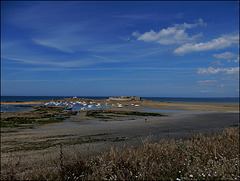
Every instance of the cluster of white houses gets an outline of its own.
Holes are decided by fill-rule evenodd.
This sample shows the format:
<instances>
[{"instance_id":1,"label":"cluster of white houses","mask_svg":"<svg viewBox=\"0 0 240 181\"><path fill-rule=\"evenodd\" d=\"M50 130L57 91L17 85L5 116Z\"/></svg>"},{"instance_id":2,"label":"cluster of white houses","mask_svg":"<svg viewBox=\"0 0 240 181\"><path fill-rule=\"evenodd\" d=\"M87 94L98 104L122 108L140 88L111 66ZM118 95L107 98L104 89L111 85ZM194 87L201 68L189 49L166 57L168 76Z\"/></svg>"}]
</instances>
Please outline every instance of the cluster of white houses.
<instances>
[{"instance_id":1,"label":"cluster of white houses","mask_svg":"<svg viewBox=\"0 0 240 181\"><path fill-rule=\"evenodd\" d=\"M133 96L123 96L119 97L109 97L109 100L116 101L140 101L141 99L141 97Z\"/></svg>"}]
</instances>

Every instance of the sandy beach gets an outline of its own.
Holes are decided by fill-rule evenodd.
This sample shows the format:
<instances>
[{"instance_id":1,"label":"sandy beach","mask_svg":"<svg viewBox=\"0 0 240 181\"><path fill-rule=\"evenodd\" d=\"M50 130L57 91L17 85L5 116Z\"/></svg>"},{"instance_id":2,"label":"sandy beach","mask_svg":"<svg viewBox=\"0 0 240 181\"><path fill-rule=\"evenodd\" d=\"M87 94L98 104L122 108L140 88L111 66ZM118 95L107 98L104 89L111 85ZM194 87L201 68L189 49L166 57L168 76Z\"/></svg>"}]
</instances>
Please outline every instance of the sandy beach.
<instances>
[{"instance_id":1,"label":"sandy beach","mask_svg":"<svg viewBox=\"0 0 240 181\"><path fill-rule=\"evenodd\" d=\"M35 126L29 129L5 128L1 128L1 154L2 164L7 163L10 158L21 156L26 164L33 164L53 160L59 156L59 148L62 143L64 152L70 153L75 151L80 152L84 155L92 154L107 150L112 146L122 146L126 144L135 146L142 142L142 140L149 139L153 142L165 138L173 138L182 139L189 138L192 134L201 133L207 134L211 131L218 132L225 128L238 126L239 120L239 108L237 104L189 103L172 103L148 101L122 102L122 105L135 103L139 104L139 107L124 106L123 108L112 107L105 109L110 110L155 112L163 114L167 116L160 117L150 116L146 117L136 116L129 116L106 121L102 121L96 118L90 117L86 117L86 112L83 111L76 115L62 122ZM95 102L103 103L107 102L110 104L114 103L106 100L100 100ZM21 102L21 104L30 104L29 102L25 103ZM31 104L36 104L36 102L31 102ZM7 104L14 104L12 103L4 103Z\"/></svg>"}]
</instances>

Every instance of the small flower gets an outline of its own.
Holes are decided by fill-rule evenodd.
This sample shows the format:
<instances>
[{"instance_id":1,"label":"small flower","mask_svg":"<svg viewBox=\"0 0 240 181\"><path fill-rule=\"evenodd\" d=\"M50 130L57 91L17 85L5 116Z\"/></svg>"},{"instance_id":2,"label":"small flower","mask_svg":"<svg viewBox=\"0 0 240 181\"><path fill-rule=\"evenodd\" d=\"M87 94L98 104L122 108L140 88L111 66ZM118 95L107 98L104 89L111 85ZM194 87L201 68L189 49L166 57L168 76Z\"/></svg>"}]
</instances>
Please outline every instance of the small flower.
<instances>
[{"instance_id":1,"label":"small flower","mask_svg":"<svg viewBox=\"0 0 240 181\"><path fill-rule=\"evenodd\" d=\"M191 174L188 176L192 178L194 176Z\"/></svg>"},{"instance_id":2,"label":"small flower","mask_svg":"<svg viewBox=\"0 0 240 181\"><path fill-rule=\"evenodd\" d=\"M180 178L176 178L177 181L181 181L181 179Z\"/></svg>"}]
</instances>

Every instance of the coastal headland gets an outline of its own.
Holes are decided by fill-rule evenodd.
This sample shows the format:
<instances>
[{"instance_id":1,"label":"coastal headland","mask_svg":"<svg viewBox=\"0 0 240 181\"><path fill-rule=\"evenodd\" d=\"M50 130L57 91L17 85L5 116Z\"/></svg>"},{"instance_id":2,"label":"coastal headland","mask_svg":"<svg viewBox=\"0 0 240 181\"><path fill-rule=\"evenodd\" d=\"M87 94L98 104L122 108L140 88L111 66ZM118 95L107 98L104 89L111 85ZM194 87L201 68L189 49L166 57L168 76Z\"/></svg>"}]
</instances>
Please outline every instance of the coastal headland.
<instances>
[{"instance_id":1,"label":"coastal headland","mask_svg":"<svg viewBox=\"0 0 240 181\"><path fill-rule=\"evenodd\" d=\"M88 103L93 102L96 104L109 105L109 106L101 109L93 110L69 111L62 111L67 107L54 108L44 105L50 101L12 102L1 102L2 105L28 105L33 104L34 111L27 111L11 113L1 113L1 121L7 120L17 121L18 119L25 120L36 120L10 127L6 126L1 126L1 160L3 165L8 163L10 159L22 157L22 164L28 167L39 163L43 164L59 157L59 152L60 148L69 154L77 151L86 156L109 150L113 146L121 147L125 145L138 146L143 140L148 139L153 142L159 141L161 139L186 139L194 134L201 133L208 135L211 132L219 132L227 128L239 126L239 104L195 103L181 103L159 102L144 99L138 100L113 100L107 99L97 100L87 99L70 98L58 100L50 100L55 101L75 102L79 101ZM60 117L65 119L58 119Z\"/></svg>"}]
</instances>

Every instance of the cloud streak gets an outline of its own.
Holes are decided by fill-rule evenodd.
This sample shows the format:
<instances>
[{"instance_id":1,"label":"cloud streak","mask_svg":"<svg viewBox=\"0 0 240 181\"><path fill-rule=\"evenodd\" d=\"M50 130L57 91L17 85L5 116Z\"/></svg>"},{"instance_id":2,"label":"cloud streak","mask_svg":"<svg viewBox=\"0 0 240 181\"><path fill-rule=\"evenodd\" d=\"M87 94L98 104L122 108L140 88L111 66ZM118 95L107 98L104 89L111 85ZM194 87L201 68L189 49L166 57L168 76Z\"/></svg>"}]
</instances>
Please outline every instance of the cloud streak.
<instances>
[{"instance_id":1,"label":"cloud streak","mask_svg":"<svg viewBox=\"0 0 240 181\"><path fill-rule=\"evenodd\" d=\"M239 67L225 68L217 68L210 67L206 68L199 68L197 73L200 74L216 74L220 73L231 74L238 74L239 72Z\"/></svg>"},{"instance_id":2,"label":"cloud streak","mask_svg":"<svg viewBox=\"0 0 240 181\"><path fill-rule=\"evenodd\" d=\"M69 23L69 24L62 26L64 25L56 25L56 27L46 32L43 32L32 38L31 39L34 44L50 48L54 48L55 49L66 53L70 53L72 54L80 50L82 46L83 47L86 46L86 42L91 42L90 37L84 36L83 37L84 29L86 29L86 25L83 24L85 23L81 23L81 25L76 25Z\"/></svg>"},{"instance_id":3,"label":"cloud streak","mask_svg":"<svg viewBox=\"0 0 240 181\"><path fill-rule=\"evenodd\" d=\"M229 63L238 63L239 61L239 57L235 58L237 59L231 60L226 61Z\"/></svg>"},{"instance_id":4,"label":"cloud streak","mask_svg":"<svg viewBox=\"0 0 240 181\"><path fill-rule=\"evenodd\" d=\"M149 67L120 67L102 68L103 67L95 68L94 67L88 68L51 68L16 68L13 67L9 68L1 68L7 70L12 70L29 71L140 71L144 70L148 71L169 71L175 73L177 70L177 72L184 71L188 71L193 72L197 70L196 68L173 68L175 67L167 68Z\"/></svg>"},{"instance_id":5,"label":"cloud streak","mask_svg":"<svg viewBox=\"0 0 240 181\"><path fill-rule=\"evenodd\" d=\"M60 67L78 67L91 65L97 63L96 61L90 60L80 60L62 61L63 62L57 61L52 61L41 59L34 57L28 57L10 56L2 56L2 58L9 60L15 61L26 64L37 65L55 66Z\"/></svg>"},{"instance_id":6,"label":"cloud streak","mask_svg":"<svg viewBox=\"0 0 240 181\"><path fill-rule=\"evenodd\" d=\"M210 85L219 81L215 80L203 80L202 81L198 81L196 82L200 85Z\"/></svg>"},{"instance_id":7,"label":"cloud streak","mask_svg":"<svg viewBox=\"0 0 240 181\"><path fill-rule=\"evenodd\" d=\"M106 77L108 78L102 77L104 78L83 78L67 80L60 80L62 79L56 80L47 80L49 79L43 80L37 80L39 79L33 80L28 79L30 80L0 80L5 83L7 82L11 83L12 82L68 82L72 81L76 82L81 81L85 81L89 82L94 81L161 81L164 79L162 78L154 78L156 79L150 78L112 78Z\"/></svg>"},{"instance_id":8,"label":"cloud streak","mask_svg":"<svg viewBox=\"0 0 240 181\"><path fill-rule=\"evenodd\" d=\"M230 52L224 52L226 53L217 54L213 54L214 57L222 59L228 59L232 58L237 57L237 55Z\"/></svg>"},{"instance_id":9,"label":"cloud streak","mask_svg":"<svg viewBox=\"0 0 240 181\"><path fill-rule=\"evenodd\" d=\"M187 53L193 52L197 52L213 50L223 49L232 45L232 44L236 44L239 43L239 35L235 34L237 35L224 35L216 39L214 39L208 42L203 43L199 43L195 44L189 43L185 44L174 50L174 53L177 55L183 55Z\"/></svg>"},{"instance_id":10,"label":"cloud streak","mask_svg":"<svg viewBox=\"0 0 240 181\"><path fill-rule=\"evenodd\" d=\"M203 90L204 91L199 91L202 93L209 93L209 91Z\"/></svg>"},{"instance_id":11,"label":"cloud streak","mask_svg":"<svg viewBox=\"0 0 240 181\"><path fill-rule=\"evenodd\" d=\"M74 51L68 48L61 43L57 43L56 41L47 40L33 39L32 40L33 42L38 45L47 47L56 49L63 52L68 53L74 53Z\"/></svg>"}]
</instances>

